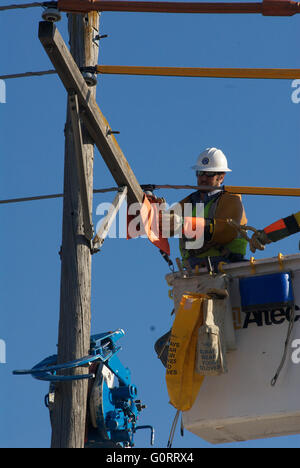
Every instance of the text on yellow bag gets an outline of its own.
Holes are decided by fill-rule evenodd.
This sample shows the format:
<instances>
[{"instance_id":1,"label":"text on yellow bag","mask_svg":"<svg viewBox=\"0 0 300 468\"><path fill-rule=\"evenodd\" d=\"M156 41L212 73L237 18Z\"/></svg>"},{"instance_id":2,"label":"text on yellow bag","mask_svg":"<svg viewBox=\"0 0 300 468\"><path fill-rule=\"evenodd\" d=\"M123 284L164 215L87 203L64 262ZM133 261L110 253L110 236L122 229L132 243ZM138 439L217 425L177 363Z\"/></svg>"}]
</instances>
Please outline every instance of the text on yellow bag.
<instances>
[{"instance_id":1,"label":"text on yellow bag","mask_svg":"<svg viewBox=\"0 0 300 468\"><path fill-rule=\"evenodd\" d=\"M204 294L190 293L185 293L182 297L178 311L176 315L172 329L169 349L166 376L166 381L170 402L177 410L186 411L192 407L204 378L195 372L195 365L198 331L203 322L203 303L207 300L208 296Z\"/></svg>"}]
</instances>

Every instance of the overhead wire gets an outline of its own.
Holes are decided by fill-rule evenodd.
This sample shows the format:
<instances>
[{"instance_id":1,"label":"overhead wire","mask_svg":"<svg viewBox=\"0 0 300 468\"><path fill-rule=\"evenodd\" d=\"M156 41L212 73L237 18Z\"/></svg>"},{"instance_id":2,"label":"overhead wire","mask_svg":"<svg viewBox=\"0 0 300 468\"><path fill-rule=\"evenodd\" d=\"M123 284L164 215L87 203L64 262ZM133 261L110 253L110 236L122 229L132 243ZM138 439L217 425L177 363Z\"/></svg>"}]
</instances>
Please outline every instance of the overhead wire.
<instances>
[{"instance_id":1,"label":"overhead wire","mask_svg":"<svg viewBox=\"0 0 300 468\"><path fill-rule=\"evenodd\" d=\"M300 77L300 69L261 68L214 68L192 67L164 67L142 66L128 66L106 65L97 65L96 67L97 73L102 74L132 75L149 76L183 77L237 78L260 79L295 79Z\"/></svg>"},{"instance_id":2,"label":"overhead wire","mask_svg":"<svg viewBox=\"0 0 300 468\"><path fill-rule=\"evenodd\" d=\"M225 185L218 188L225 192L236 194L253 195L280 196L300 196L300 188L275 188L257 187L225 186ZM216 189L216 187L205 185L196 186L192 185L166 185L144 184L140 187L145 191L151 191L159 189L171 189L180 190L184 189L195 190L205 190ZM61 194L51 194L49 195L45 195L8 199L0 200L0 204L5 204L25 202L50 199L61 198L65 195ZM119 190L119 187L109 187L111 188L96 189L92 190L94 194L111 192Z\"/></svg>"},{"instance_id":3,"label":"overhead wire","mask_svg":"<svg viewBox=\"0 0 300 468\"><path fill-rule=\"evenodd\" d=\"M61 11L79 13L87 13L90 11L110 11L139 12L174 13L220 13L231 14L235 13L242 14L259 13L268 16L292 16L300 11L300 7L299 2L293 1L281 1L271 0L260 2L235 2L231 3L201 2L144 1L92 0L81 1L63 0L58 1L38 2L26 4L14 5L9 5L0 7L0 11L41 6L54 6Z\"/></svg>"},{"instance_id":4,"label":"overhead wire","mask_svg":"<svg viewBox=\"0 0 300 468\"><path fill-rule=\"evenodd\" d=\"M0 11L10 10L17 9L23 9L35 7L42 7L44 6L44 2L33 2L35 3L21 4L14 4L2 6L0 6Z\"/></svg>"},{"instance_id":5,"label":"overhead wire","mask_svg":"<svg viewBox=\"0 0 300 468\"><path fill-rule=\"evenodd\" d=\"M5 80L19 78L31 77L36 76L50 75L57 74L56 70L47 70L45 71L27 72L15 74L3 75L0 76L0 79Z\"/></svg>"},{"instance_id":6,"label":"overhead wire","mask_svg":"<svg viewBox=\"0 0 300 468\"><path fill-rule=\"evenodd\" d=\"M251 70L254 74L250 77L263 78L290 78L292 74L296 73L298 77L299 70L285 69L217 69L192 69L152 67L130 67L108 66L96 66L95 71L99 73L125 73L142 74L146 73L153 74L168 74L164 76L179 76L175 74L180 73L183 77L188 72L193 74L187 76L199 76L200 70L202 75L209 72L211 76L216 76L216 71L222 73L222 77L233 77L233 71L236 77L245 78ZM226 192L251 195L300 196L300 189L286 188L247 187L240 187L224 186L220 188ZM0 80L57 74L56 70L47 70L43 71L28 72L6 75L0 75ZM0 200L0 204L16 203L29 201L50 199L63 197L63 194L55 194L51 195L44 195L32 197L26 197L4 200ZM36 7L49 5L52 2L34 2L36 3L14 5L0 6L0 11L11 9ZM143 187L150 187L150 190L163 188L168 189L189 189L198 190L202 187L187 185L149 185ZM117 188L103 189L95 190L94 193L103 193L117 190ZM211 188L207 186L201 188Z\"/></svg>"},{"instance_id":7,"label":"overhead wire","mask_svg":"<svg viewBox=\"0 0 300 468\"><path fill-rule=\"evenodd\" d=\"M63 198L64 194L52 194L48 195L44 195L28 197L16 198L10 199L0 200L0 204L4 204L17 203L33 201L51 199L59 198ZM115 191L118 191L118 187L110 187L112 188L101 189L97 189L93 190L93 193L103 193Z\"/></svg>"},{"instance_id":8,"label":"overhead wire","mask_svg":"<svg viewBox=\"0 0 300 468\"><path fill-rule=\"evenodd\" d=\"M102 75L124 75L147 76L176 77L206 77L216 78L265 79L295 79L300 77L300 69L275 69L253 68L215 68L183 67L155 67L133 66L97 65L94 69L95 73ZM0 78L5 80L10 79L57 74L57 70L46 70L4 75L0 76Z\"/></svg>"},{"instance_id":9,"label":"overhead wire","mask_svg":"<svg viewBox=\"0 0 300 468\"><path fill-rule=\"evenodd\" d=\"M17 198L12 199L0 200L0 204L5 204L16 203L32 201L41 200L58 198L63 197L63 194L55 194L51 195L29 197Z\"/></svg>"}]
</instances>

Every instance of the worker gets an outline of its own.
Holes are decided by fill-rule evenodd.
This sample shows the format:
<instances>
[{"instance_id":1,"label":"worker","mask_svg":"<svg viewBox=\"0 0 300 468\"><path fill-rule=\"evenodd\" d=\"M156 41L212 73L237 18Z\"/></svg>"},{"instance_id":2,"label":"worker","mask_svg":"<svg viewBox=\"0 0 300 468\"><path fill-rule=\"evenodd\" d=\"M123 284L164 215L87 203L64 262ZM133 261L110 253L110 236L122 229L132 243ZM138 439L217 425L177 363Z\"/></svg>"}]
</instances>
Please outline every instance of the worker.
<instances>
[{"instance_id":1,"label":"worker","mask_svg":"<svg viewBox=\"0 0 300 468\"><path fill-rule=\"evenodd\" d=\"M281 240L291 235L300 231L300 211L287 217L281 219L275 222L261 230L257 230L252 236L249 242L250 250L255 254L256 249L261 250L265 250L265 245L274 242Z\"/></svg>"},{"instance_id":2,"label":"worker","mask_svg":"<svg viewBox=\"0 0 300 468\"><path fill-rule=\"evenodd\" d=\"M201 267L207 266L207 259L210 258L211 265L215 271L219 263L222 262L230 263L242 261L246 253L247 241L226 221L229 217L239 224L246 224L247 221L240 194L232 194L224 192L220 187L224 180L226 173L231 172L228 166L227 159L223 152L219 149L211 147L204 150L199 156L196 163L191 169L196 170L197 186L209 186L209 188L199 190L189 195L179 203L184 214L184 205L187 203L192 204L192 216L196 217L197 204L201 202L204 204L204 236L202 248L187 248L187 241L192 239L187 239L184 235L180 237L179 246L183 262L188 261L190 267L194 269L197 264Z\"/></svg>"},{"instance_id":3,"label":"worker","mask_svg":"<svg viewBox=\"0 0 300 468\"><path fill-rule=\"evenodd\" d=\"M248 223L240 195L227 193L220 188L226 174L232 170L228 168L227 158L220 149L208 148L199 155L195 166L191 168L196 171L197 185L211 188L201 189L189 195L167 212L169 218L166 222L169 226L171 235L180 234L180 227L184 226L184 207L186 203L192 204L192 217L197 215L197 204L201 202L204 204L204 223L202 223L202 231L204 227L204 242L200 249L186 248L187 241L191 240L183 236L179 236L179 246L183 262L188 262L193 270L197 265L201 267L211 267L216 272L220 262L230 263L243 261L246 253L247 241L234 226L228 223L228 219L234 220L239 225ZM156 341L154 347L158 357L166 368L168 351L171 334L171 329ZM207 262L210 257L210 266ZM180 204L180 210L177 209Z\"/></svg>"}]
</instances>

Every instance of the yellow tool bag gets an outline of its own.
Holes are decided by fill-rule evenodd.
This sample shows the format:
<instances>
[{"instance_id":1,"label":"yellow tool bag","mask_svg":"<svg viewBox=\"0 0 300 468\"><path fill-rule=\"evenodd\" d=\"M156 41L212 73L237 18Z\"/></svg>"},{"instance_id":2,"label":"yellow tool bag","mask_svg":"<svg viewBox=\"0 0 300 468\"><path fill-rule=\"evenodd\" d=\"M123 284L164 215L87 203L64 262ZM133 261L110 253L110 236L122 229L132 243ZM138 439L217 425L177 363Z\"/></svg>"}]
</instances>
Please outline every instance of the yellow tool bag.
<instances>
[{"instance_id":1,"label":"yellow tool bag","mask_svg":"<svg viewBox=\"0 0 300 468\"><path fill-rule=\"evenodd\" d=\"M195 372L196 353L199 327L203 324L203 305L207 300L208 296L203 294L191 293L187 293L182 296L179 308L174 321L171 333L166 374L166 381L170 402L177 410L186 411L192 407L204 378L203 376Z\"/></svg>"}]
</instances>

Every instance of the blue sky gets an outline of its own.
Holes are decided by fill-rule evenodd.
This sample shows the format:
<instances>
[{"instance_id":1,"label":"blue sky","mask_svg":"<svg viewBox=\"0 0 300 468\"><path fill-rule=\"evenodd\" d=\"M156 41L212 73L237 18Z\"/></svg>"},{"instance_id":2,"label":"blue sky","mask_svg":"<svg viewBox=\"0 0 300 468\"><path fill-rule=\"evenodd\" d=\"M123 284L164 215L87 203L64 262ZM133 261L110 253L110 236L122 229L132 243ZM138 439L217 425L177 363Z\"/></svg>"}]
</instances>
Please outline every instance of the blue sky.
<instances>
[{"instance_id":1,"label":"blue sky","mask_svg":"<svg viewBox=\"0 0 300 468\"><path fill-rule=\"evenodd\" d=\"M299 105L292 102L292 82L288 80L253 80L104 76L99 78L96 101L113 129L121 132L117 139L140 184L196 184L191 168L200 151L209 146L220 147L227 156L231 172L225 179L226 185L297 187L299 175ZM0 206L1 276L0 287L1 307L0 338L6 342L6 364L0 364L0 447L49 447L51 425L42 401L49 387L28 377L12 376L13 369L28 368L56 351L59 310L60 262L58 253L61 243L62 201L58 199ZM104 13L101 18L101 33L110 35L100 43L99 63L107 65L150 65L154 66L298 68L299 17L275 18L256 15L200 15ZM148 405L141 417L140 424L152 424L156 430L156 447L166 447L175 410L168 403L164 369L153 351L154 341L170 328L172 306L165 277L169 270L156 248L146 240L107 239L100 253L93 257L92 288L92 334L123 327L126 333L120 358L130 369L140 397ZM57 76L6 81L6 104L0 104L1 169L0 174L0 199L56 193L63 191L64 129L67 95ZM0 12L1 61L0 75L53 68L38 39L38 24L41 19L41 9ZM281 217L299 210L299 199L291 197L243 196L249 224L261 228ZM300 442L299 435L231 444L224 447L297 447ZM298 252L299 236L293 236L254 256L260 258ZM115 186L114 181L96 149L93 187L98 188ZM208 443L187 432L183 439L177 429L173 447L212 447ZM188 191L160 190L156 192L171 204L187 195ZM95 224L100 220L95 211L99 203L113 201L114 194L94 196L93 220ZM150 435L141 431L136 436L136 447L148 447ZM57 26L67 42L66 14ZM172 261L179 255L176 240L170 240Z\"/></svg>"}]
</instances>

